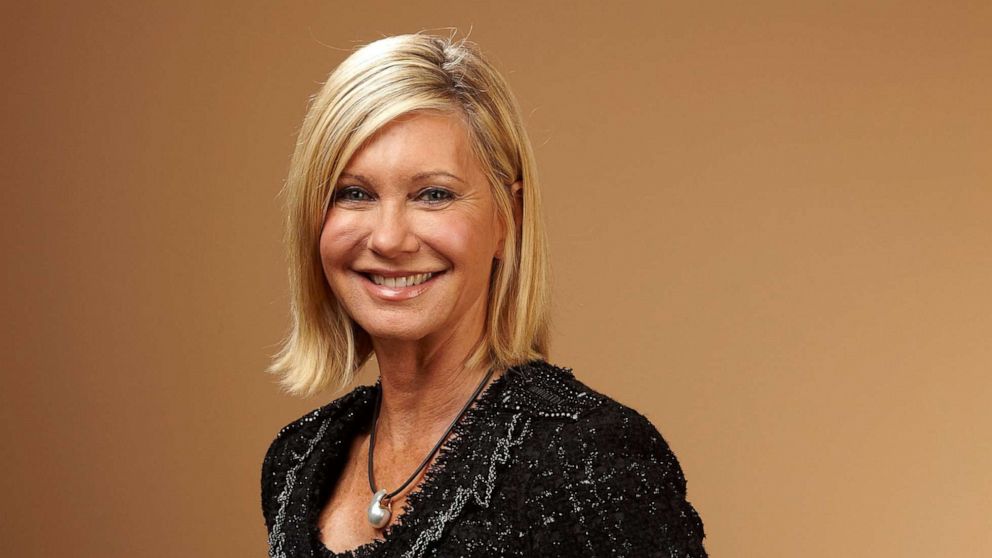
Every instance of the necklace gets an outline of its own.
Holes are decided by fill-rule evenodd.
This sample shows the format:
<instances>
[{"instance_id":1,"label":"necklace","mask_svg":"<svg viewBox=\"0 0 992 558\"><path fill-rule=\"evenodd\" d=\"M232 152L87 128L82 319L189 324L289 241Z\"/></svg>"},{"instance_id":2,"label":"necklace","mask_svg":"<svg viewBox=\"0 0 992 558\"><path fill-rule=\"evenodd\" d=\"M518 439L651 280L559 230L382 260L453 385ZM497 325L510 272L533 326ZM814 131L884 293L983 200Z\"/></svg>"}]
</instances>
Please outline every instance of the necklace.
<instances>
[{"instance_id":1,"label":"necklace","mask_svg":"<svg viewBox=\"0 0 992 558\"><path fill-rule=\"evenodd\" d=\"M397 489L389 493L384 489L377 489L374 478L373 465L376 426L378 418L382 391L381 384L377 394L373 419L368 456L368 475L370 486L373 496L367 512L367 518L373 527L380 529L389 523L391 516L391 499L404 490L427 464L439 448L472 403L478 396L482 389L494 372L491 367L488 372L469 399L433 448L409 478Z\"/></svg>"}]
</instances>

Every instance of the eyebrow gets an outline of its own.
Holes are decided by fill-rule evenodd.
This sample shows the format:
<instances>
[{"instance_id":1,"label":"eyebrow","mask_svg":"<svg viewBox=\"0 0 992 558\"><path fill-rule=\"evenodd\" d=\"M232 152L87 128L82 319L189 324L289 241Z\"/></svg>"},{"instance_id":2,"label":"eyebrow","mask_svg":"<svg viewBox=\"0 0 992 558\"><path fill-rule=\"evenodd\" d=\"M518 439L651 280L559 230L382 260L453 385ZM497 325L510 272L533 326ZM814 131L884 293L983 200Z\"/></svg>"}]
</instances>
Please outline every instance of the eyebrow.
<instances>
[{"instance_id":1,"label":"eyebrow","mask_svg":"<svg viewBox=\"0 0 992 558\"><path fill-rule=\"evenodd\" d=\"M415 174L411 177L413 181L418 181L427 178L438 176L445 176L466 184L466 181L458 176L449 172L440 170L433 171L428 171Z\"/></svg>"},{"instance_id":2,"label":"eyebrow","mask_svg":"<svg viewBox=\"0 0 992 558\"><path fill-rule=\"evenodd\" d=\"M349 178L367 184L369 184L373 182L363 175L350 173L346 172L341 172L338 178Z\"/></svg>"},{"instance_id":3,"label":"eyebrow","mask_svg":"<svg viewBox=\"0 0 992 558\"><path fill-rule=\"evenodd\" d=\"M417 173L410 177L410 181L418 181L437 176L443 176L451 178L464 184L468 184L465 180L458 176L449 172L441 170L434 170ZM374 185L376 182L363 175L345 172L341 172L340 178L348 178L368 184Z\"/></svg>"}]
</instances>

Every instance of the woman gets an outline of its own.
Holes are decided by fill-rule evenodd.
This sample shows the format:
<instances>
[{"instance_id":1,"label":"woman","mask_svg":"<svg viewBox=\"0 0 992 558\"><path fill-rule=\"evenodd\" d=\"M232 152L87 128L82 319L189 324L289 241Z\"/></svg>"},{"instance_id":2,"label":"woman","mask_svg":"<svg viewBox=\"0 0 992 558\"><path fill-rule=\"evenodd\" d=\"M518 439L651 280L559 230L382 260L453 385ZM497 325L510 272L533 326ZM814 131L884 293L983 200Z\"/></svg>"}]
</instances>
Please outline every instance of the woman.
<instances>
[{"instance_id":1,"label":"woman","mask_svg":"<svg viewBox=\"0 0 992 558\"><path fill-rule=\"evenodd\" d=\"M375 386L361 386L283 428L270 446L262 466L262 504L272 557L469 556L704 556L702 522L685 497L685 482L678 462L659 433L644 416L587 387L568 370L548 363L548 259L533 155L515 102L503 79L470 44L419 34L385 38L356 51L333 72L312 102L302 127L286 185L293 329L271 368L289 392L302 395L346 387L369 357L376 359L380 374Z\"/></svg>"}]
</instances>

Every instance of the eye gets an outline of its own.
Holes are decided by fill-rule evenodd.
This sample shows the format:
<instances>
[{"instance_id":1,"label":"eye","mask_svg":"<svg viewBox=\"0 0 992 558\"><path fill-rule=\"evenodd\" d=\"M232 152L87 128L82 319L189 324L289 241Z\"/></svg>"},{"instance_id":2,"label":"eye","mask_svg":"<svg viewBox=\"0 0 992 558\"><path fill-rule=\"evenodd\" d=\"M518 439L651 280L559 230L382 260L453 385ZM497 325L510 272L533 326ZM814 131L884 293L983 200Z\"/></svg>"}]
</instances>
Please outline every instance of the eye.
<instances>
[{"instance_id":1,"label":"eye","mask_svg":"<svg viewBox=\"0 0 992 558\"><path fill-rule=\"evenodd\" d=\"M354 186L339 188L335 193L334 200L337 202L363 202L371 200L371 196L364 189Z\"/></svg>"},{"instance_id":2,"label":"eye","mask_svg":"<svg viewBox=\"0 0 992 558\"><path fill-rule=\"evenodd\" d=\"M451 201L455 197L453 193L445 189L434 187L421 191L417 196L416 199L420 200L432 205L439 205Z\"/></svg>"}]
</instances>

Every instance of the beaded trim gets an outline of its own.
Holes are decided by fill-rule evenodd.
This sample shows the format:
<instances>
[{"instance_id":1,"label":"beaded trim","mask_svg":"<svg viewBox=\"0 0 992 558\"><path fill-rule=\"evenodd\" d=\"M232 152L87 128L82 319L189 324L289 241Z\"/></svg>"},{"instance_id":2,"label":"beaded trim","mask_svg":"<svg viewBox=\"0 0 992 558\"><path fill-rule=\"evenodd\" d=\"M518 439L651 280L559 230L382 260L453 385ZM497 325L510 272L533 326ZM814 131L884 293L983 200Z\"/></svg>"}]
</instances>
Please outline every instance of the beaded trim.
<instances>
[{"instance_id":1,"label":"beaded trim","mask_svg":"<svg viewBox=\"0 0 992 558\"><path fill-rule=\"evenodd\" d=\"M289 504L290 496L295 485L298 472L312 453L326 433L330 420L323 420L316 434L309 442L306 450L303 455L293 456L298 462L287 472L284 486L277 499L280 505L269 538L270 558L287 558L284 548L286 535L283 531L283 526L286 516L286 510ZM316 413L312 418L317 418Z\"/></svg>"}]
</instances>

